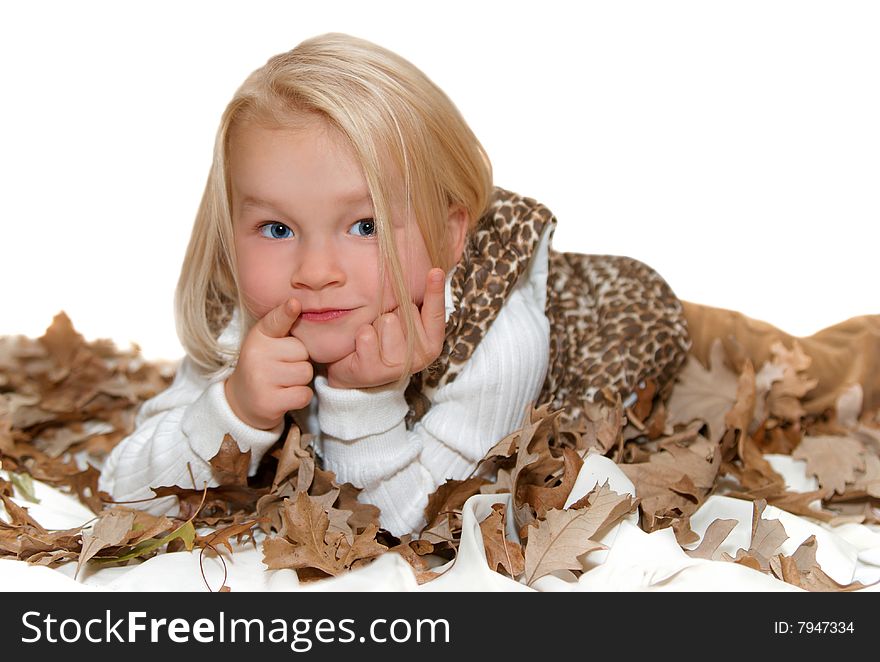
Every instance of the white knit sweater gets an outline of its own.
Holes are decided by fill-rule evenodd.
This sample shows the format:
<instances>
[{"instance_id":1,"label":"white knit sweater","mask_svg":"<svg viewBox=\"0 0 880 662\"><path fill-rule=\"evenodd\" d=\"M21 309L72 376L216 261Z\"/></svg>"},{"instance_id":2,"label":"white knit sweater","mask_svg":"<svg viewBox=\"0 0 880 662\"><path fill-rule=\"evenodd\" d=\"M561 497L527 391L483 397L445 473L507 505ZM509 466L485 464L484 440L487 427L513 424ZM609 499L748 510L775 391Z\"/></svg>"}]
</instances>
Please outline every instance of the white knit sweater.
<instances>
[{"instance_id":1,"label":"white knit sweater","mask_svg":"<svg viewBox=\"0 0 880 662\"><path fill-rule=\"evenodd\" d=\"M323 459L325 468L336 473L338 480L363 488L358 499L381 508L380 525L397 535L422 529L428 495L448 479L465 479L492 445L523 424L528 406L539 396L548 367L549 325L545 310L548 257L548 227L528 267L471 358L453 382L425 392L432 405L412 430L407 430L404 420L408 410L403 388L335 389L320 375L314 379L315 396L309 408L294 415L307 431L316 435L315 450ZM279 439L284 424L269 432L253 428L236 418L225 397L224 382L231 369L208 382L188 357L182 360L172 386L143 404L135 420L136 430L113 449L102 470L98 486L119 502L152 498L150 487L175 485L195 489L217 485L208 460L216 455L226 433L232 435L242 452L252 451L250 469L253 474L266 450ZM135 505L157 514L176 510L175 496ZM239 337L236 317L219 338L227 343ZM454 310L449 271L446 281L446 318Z\"/></svg>"}]
</instances>

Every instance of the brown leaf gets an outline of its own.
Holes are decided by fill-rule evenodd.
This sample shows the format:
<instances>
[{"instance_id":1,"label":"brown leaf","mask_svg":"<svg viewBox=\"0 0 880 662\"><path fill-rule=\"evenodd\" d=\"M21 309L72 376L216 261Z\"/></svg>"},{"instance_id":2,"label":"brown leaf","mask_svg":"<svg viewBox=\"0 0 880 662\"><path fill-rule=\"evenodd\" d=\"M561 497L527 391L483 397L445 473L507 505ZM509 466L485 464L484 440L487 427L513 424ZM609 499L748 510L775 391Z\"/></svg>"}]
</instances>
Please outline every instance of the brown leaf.
<instances>
[{"instance_id":1,"label":"brown leaf","mask_svg":"<svg viewBox=\"0 0 880 662\"><path fill-rule=\"evenodd\" d=\"M639 499L627 494L621 494L614 492L610 487L607 479L602 485L598 484L583 497L571 505L570 509L575 510L589 508L592 512L595 519L602 519L595 530L595 537L602 537L608 529L616 524L625 516L634 510L639 505Z\"/></svg>"},{"instance_id":2,"label":"brown leaf","mask_svg":"<svg viewBox=\"0 0 880 662\"><path fill-rule=\"evenodd\" d=\"M82 566L104 548L115 546L128 538L135 516L134 512L118 509L111 509L103 512L99 517L90 534L82 534L82 546L75 574L77 576Z\"/></svg>"},{"instance_id":3,"label":"brown leaf","mask_svg":"<svg viewBox=\"0 0 880 662\"><path fill-rule=\"evenodd\" d=\"M0 494L0 498L7 513L11 520L10 524L16 527L22 527L33 530L39 533L49 533L29 515L28 509L20 506L4 494Z\"/></svg>"},{"instance_id":4,"label":"brown leaf","mask_svg":"<svg viewBox=\"0 0 880 662\"><path fill-rule=\"evenodd\" d=\"M527 526L536 520L529 503L522 497L526 482L526 469L542 460L542 454L535 452L530 452L528 448L535 433L544 421L532 422L521 430L518 442L518 447L516 463L511 473L512 492L514 501L514 518L521 538L527 537Z\"/></svg>"},{"instance_id":5,"label":"brown leaf","mask_svg":"<svg viewBox=\"0 0 880 662\"><path fill-rule=\"evenodd\" d=\"M577 452L569 448L563 448L564 466L564 475L557 485L550 487L527 485L525 491L525 500L534 507L539 518L544 517L548 509L562 509L576 481L583 462Z\"/></svg>"},{"instance_id":6,"label":"brown leaf","mask_svg":"<svg viewBox=\"0 0 880 662\"><path fill-rule=\"evenodd\" d=\"M476 494L480 493L480 488L489 481L476 476L463 480L448 480L437 488L428 498L424 513L428 528L434 525L440 516L444 516L449 513L460 513L466 500Z\"/></svg>"},{"instance_id":7,"label":"brown leaf","mask_svg":"<svg viewBox=\"0 0 880 662\"><path fill-rule=\"evenodd\" d=\"M237 443L230 434L225 434L217 453L210 461L214 477L220 485L246 486L247 482L248 470L250 465L251 453L250 448L245 454L241 451Z\"/></svg>"},{"instance_id":8,"label":"brown leaf","mask_svg":"<svg viewBox=\"0 0 880 662\"><path fill-rule=\"evenodd\" d=\"M311 567L322 571L329 575L338 574L341 569L336 561L335 548L329 548L325 541L325 536L329 527L329 519L323 508L316 504L305 494L300 492L293 503L288 502L283 506L282 515L284 525L282 533L286 539L278 538L264 540L264 562L270 569Z\"/></svg>"},{"instance_id":9,"label":"brown leaf","mask_svg":"<svg viewBox=\"0 0 880 662\"><path fill-rule=\"evenodd\" d=\"M798 422L806 413L799 400L817 386L818 380L807 377L801 373L809 367L811 360L809 356L803 352L799 344L795 341L790 351L780 342L776 342L770 347L774 357L772 361L783 369L782 379L773 382L767 397L767 403L770 413L780 419Z\"/></svg>"},{"instance_id":10,"label":"brown leaf","mask_svg":"<svg viewBox=\"0 0 880 662\"><path fill-rule=\"evenodd\" d=\"M425 553L430 553L433 549L433 545L422 540L417 540L406 543L401 543L388 549L389 552L398 553L407 561L413 569L417 583L420 585L437 578L439 574L431 570L429 564L424 558L423 553L420 553L419 548L429 548Z\"/></svg>"},{"instance_id":11,"label":"brown leaf","mask_svg":"<svg viewBox=\"0 0 880 662\"><path fill-rule=\"evenodd\" d=\"M480 528L488 564L493 571L497 571L500 565L510 577L515 578L524 571L525 563L522 551L522 546L518 543L507 539L505 531L506 527L504 522L505 508L503 504L494 504L492 513L480 523Z\"/></svg>"},{"instance_id":12,"label":"brown leaf","mask_svg":"<svg viewBox=\"0 0 880 662\"><path fill-rule=\"evenodd\" d=\"M211 547L222 544L232 553L233 549L229 539L233 537L238 537L239 539L246 534L252 533L253 529L257 525L257 521L252 519L244 522L223 527L207 535L203 536L197 535L196 540L196 545Z\"/></svg>"},{"instance_id":13,"label":"brown leaf","mask_svg":"<svg viewBox=\"0 0 880 662\"><path fill-rule=\"evenodd\" d=\"M302 459L311 457L310 452L301 446L302 437L299 426L294 423L291 425L282 447L275 455L278 461L278 463L272 485L273 490L277 489L281 482L294 472L298 470Z\"/></svg>"},{"instance_id":14,"label":"brown leaf","mask_svg":"<svg viewBox=\"0 0 880 662\"><path fill-rule=\"evenodd\" d=\"M617 405L610 405L603 402L599 403L586 403L583 408L586 415L585 427L581 432L577 441L577 448L580 452L595 447L603 456L621 442L624 423L624 415L623 408L618 398Z\"/></svg>"},{"instance_id":15,"label":"brown leaf","mask_svg":"<svg viewBox=\"0 0 880 662\"><path fill-rule=\"evenodd\" d=\"M807 473L816 476L827 498L834 493L843 494L847 483L851 483L857 481L857 473L865 470L864 447L858 440L849 437L829 436L803 437L800 444L792 453L792 458L807 461Z\"/></svg>"},{"instance_id":16,"label":"brown leaf","mask_svg":"<svg viewBox=\"0 0 880 662\"><path fill-rule=\"evenodd\" d=\"M454 532L452 522L452 516L448 514L445 516L438 516L433 524L429 527L420 532L420 538L435 545L448 544L450 545L457 544L456 537L456 532L460 530L460 522Z\"/></svg>"},{"instance_id":17,"label":"brown leaf","mask_svg":"<svg viewBox=\"0 0 880 662\"><path fill-rule=\"evenodd\" d=\"M347 521L352 530L356 532L363 531L372 524L378 525L380 512L379 508L371 504L362 502L357 499L357 495L360 490L356 488L349 483L344 483L338 488L340 489L336 504L337 509L352 512Z\"/></svg>"},{"instance_id":18,"label":"brown leaf","mask_svg":"<svg viewBox=\"0 0 880 662\"><path fill-rule=\"evenodd\" d=\"M771 520L763 519L761 515L766 506L766 501L758 500L753 503L752 531L750 546L748 550L739 549L734 560L767 573L770 569L770 559L776 555L778 548L789 538L783 526L779 520ZM733 560L724 553L723 557L727 560Z\"/></svg>"},{"instance_id":19,"label":"brown leaf","mask_svg":"<svg viewBox=\"0 0 880 662\"><path fill-rule=\"evenodd\" d=\"M717 444L713 444L700 435L687 447L675 443L665 444L661 450L649 456L649 461L636 464L620 464L620 468L633 483L642 508L642 526L649 532L670 524L669 520L694 513L714 486L721 460L721 454Z\"/></svg>"},{"instance_id":20,"label":"brown leaf","mask_svg":"<svg viewBox=\"0 0 880 662\"><path fill-rule=\"evenodd\" d=\"M355 537L354 542L350 545L342 535L339 544L339 556L338 561L343 568L350 568L363 561L371 559L388 551L387 547L381 544L376 541L376 536L378 532L378 528L375 524L371 524L362 533Z\"/></svg>"},{"instance_id":21,"label":"brown leaf","mask_svg":"<svg viewBox=\"0 0 880 662\"><path fill-rule=\"evenodd\" d=\"M736 477L741 485L748 490L767 489L780 493L785 490L785 482L783 477L775 471L752 439L746 434L740 434L738 443L737 453L743 466L734 468Z\"/></svg>"},{"instance_id":22,"label":"brown leaf","mask_svg":"<svg viewBox=\"0 0 880 662\"><path fill-rule=\"evenodd\" d=\"M709 438L713 441L720 441L725 431L725 420L727 413L737 403L738 380L735 374L724 365L724 351L720 340L716 339L712 344L709 357L709 370L704 369L697 359L691 355L680 373L667 404L667 422L670 426L680 423L689 423L696 418L706 421L710 431Z\"/></svg>"},{"instance_id":23,"label":"brown leaf","mask_svg":"<svg viewBox=\"0 0 880 662\"><path fill-rule=\"evenodd\" d=\"M852 489L858 491L862 491L867 495L876 499L880 499L880 457L872 453L866 452L864 456L865 467L863 472L857 472L856 477Z\"/></svg>"},{"instance_id":24,"label":"brown leaf","mask_svg":"<svg viewBox=\"0 0 880 662\"><path fill-rule=\"evenodd\" d=\"M766 498L771 505L796 515L803 515L815 519L831 523L835 520L836 515L832 511L821 509L817 509L813 507L814 502L822 498L823 494L822 490L798 493L785 491L779 493L768 495Z\"/></svg>"},{"instance_id":25,"label":"brown leaf","mask_svg":"<svg viewBox=\"0 0 880 662\"><path fill-rule=\"evenodd\" d=\"M607 481L602 485L597 486L587 495L567 510L548 510L545 520L538 521L537 528L533 524L525 550L525 574L527 583L531 584L540 577L558 570L583 570L583 555L604 547L590 538L600 537L622 517L633 510L637 503L629 494L621 495L611 490Z\"/></svg>"},{"instance_id":26,"label":"brown leaf","mask_svg":"<svg viewBox=\"0 0 880 662\"><path fill-rule=\"evenodd\" d=\"M336 575L349 568L357 561L370 558L387 551L387 547L376 542L375 538L378 528L372 524L362 533L354 538L353 544L349 544L342 533L329 532L330 520L325 510L305 493L299 492L294 503L287 502L281 512L284 521L283 536L265 540L263 545L264 557L263 562L271 569L286 568L319 570L327 575Z\"/></svg>"},{"instance_id":27,"label":"brown leaf","mask_svg":"<svg viewBox=\"0 0 880 662\"><path fill-rule=\"evenodd\" d=\"M739 376L737 386L736 401L734 405L725 416L725 426L745 431L749 430L754 411L756 396L755 374L753 366L750 360L745 360L743 370Z\"/></svg>"},{"instance_id":28,"label":"brown leaf","mask_svg":"<svg viewBox=\"0 0 880 662\"><path fill-rule=\"evenodd\" d=\"M70 318L62 311L54 317L52 323L38 340L48 351L51 358L58 364L62 366L70 366L79 348L86 345L83 336L75 331Z\"/></svg>"},{"instance_id":29,"label":"brown leaf","mask_svg":"<svg viewBox=\"0 0 880 662\"><path fill-rule=\"evenodd\" d=\"M569 510L551 510L547 512L546 520L539 520L537 526L531 525L527 544L525 548L525 581L530 585L539 578L558 570L582 570L583 564L581 558L591 551L602 549L603 545L590 539L596 529L595 516L591 516L589 509Z\"/></svg>"},{"instance_id":30,"label":"brown leaf","mask_svg":"<svg viewBox=\"0 0 880 662\"><path fill-rule=\"evenodd\" d=\"M827 575L815 561L816 538L812 536L799 546L794 555L790 557L780 554L771 560L771 568L774 575L786 582L812 592L842 592L859 590L867 587L860 582L855 581L845 585L837 582Z\"/></svg>"},{"instance_id":31,"label":"brown leaf","mask_svg":"<svg viewBox=\"0 0 880 662\"><path fill-rule=\"evenodd\" d=\"M716 554L720 545L724 542L731 532L738 524L738 520L718 518L714 520L707 529L698 547L693 550L685 550L686 553L693 558L701 558L711 560Z\"/></svg>"},{"instance_id":32,"label":"brown leaf","mask_svg":"<svg viewBox=\"0 0 880 662\"><path fill-rule=\"evenodd\" d=\"M123 540L121 544L130 545L135 545L141 542L170 531L178 526L170 519L163 516L156 516L144 511L133 511L135 518L132 524L129 537Z\"/></svg>"}]
</instances>

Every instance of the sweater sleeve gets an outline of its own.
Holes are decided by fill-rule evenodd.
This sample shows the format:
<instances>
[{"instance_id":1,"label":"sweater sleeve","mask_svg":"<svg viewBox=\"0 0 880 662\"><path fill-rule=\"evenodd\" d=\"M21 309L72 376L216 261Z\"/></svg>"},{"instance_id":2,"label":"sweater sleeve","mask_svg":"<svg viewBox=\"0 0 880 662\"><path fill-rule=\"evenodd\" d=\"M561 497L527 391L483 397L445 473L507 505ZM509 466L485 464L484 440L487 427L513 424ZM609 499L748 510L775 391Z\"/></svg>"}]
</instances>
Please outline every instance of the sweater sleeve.
<instances>
[{"instance_id":1,"label":"sweater sleeve","mask_svg":"<svg viewBox=\"0 0 880 662\"><path fill-rule=\"evenodd\" d=\"M431 398L431 407L411 431L406 429L405 418L408 409L403 390L387 386L365 389L337 389L329 386L325 377L315 377L320 435L320 451L327 469L334 471L340 480L362 488L359 498L381 508L380 524L396 535L420 530L425 524L423 513L429 494L448 479L465 479L492 446L509 433L521 427L530 404L538 398L545 379L549 357L549 323L544 311L546 297L547 239L545 235L529 273L517 285L457 379L438 388Z\"/></svg>"},{"instance_id":2,"label":"sweater sleeve","mask_svg":"<svg viewBox=\"0 0 880 662\"><path fill-rule=\"evenodd\" d=\"M216 381L209 381L201 375L189 357L183 359L171 386L143 404L135 419L135 430L115 447L104 463L98 485L99 489L108 493L118 502L153 498L151 487L170 486L198 489L217 486L209 461L216 455L226 434L231 435L242 452L252 451L249 472L254 473L263 455L279 438L283 430L283 423L273 430L265 431L247 425L236 416L227 402L224 389L225 375ZM157 514L176 512L177 502L176 497L165 497L132 505Z\"/></svg>"}]
</instances>

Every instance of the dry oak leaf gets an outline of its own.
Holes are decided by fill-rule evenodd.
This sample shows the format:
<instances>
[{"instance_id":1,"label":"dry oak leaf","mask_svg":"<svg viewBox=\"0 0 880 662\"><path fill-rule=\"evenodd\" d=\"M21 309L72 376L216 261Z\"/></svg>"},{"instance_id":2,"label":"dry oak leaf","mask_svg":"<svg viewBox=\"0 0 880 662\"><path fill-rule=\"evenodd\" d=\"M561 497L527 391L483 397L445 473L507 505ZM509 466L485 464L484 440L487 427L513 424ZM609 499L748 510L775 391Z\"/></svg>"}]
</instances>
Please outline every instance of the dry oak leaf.
<instances>
[{"instance_id":1,"label":"dry oak leaf","mask_svg":"<svg viewBox=\"0 0 880 662\"><path fill-rule=\"evenodd\" d=\"M476 476L463 480L448 480L429 495L427 504L424 510L425 519L427 523L425 529L430 529L442 518L449 514L460 515L464 504L472 495L479 494L482 486L489 482L485 479Z\"/></svg>"},{"instance_id":2,"label":"dry oak leaf","mask_svg":"<svg viewBox=\"0 0 880 662\"><path fill-rule=\"evenodd\" d=\"M775 575L786 582L812 592L839 592L854 591L866 588L861 582L855 581L845 585L838 583L826 574L818 565L813 567L810 571L804 573L800 571L794 559L780 554L771 561L771 566Z\"/></svg>"},{"instance_id":3,"label":"dry oak leaf","mask_svg":"<svg viewBox=\"0 0 880 662\"><path fill-rule=\"evenodd\" d=\"M711 346L709 357L709 370L705 369L695 357L689 356L684 368L680 373L667 404L667 425L671 427L679 423L688 423L695 419L701 419L708 425L712 442L720 441L726 429L725 421L727 414L737 402L738 378L724 363L724 351L720 340L716 339Z\"/></svg>"},{"instance_id":4,"label":"dry oak leaf","mask_svg":"<svg viewBox=\"0 0 880 662\"><path fill-rule=\"evenodd\" d=\"M433 551L434 545L425 541L420 539L415 541L403 542L393 547L389 548L389 552L397 553L412 567L416 580L419 585L426 583L440 576L439 573L432 571L429 563L424 557L425 554L429 554Z\"/></svg>"},{"instance_id":5,"label":"dry oak leaf","mask_svg":"<svg viewBox=\"0 0 880 662\"><path fill-rule=\"evenodd\" d=\"M686 553L693 558L699 558L711 560L714 558L720 546L738 524L738 520L717 518L708 526L699 546L692 550L685 550Z\"/></svg>"},{"instance_id":6,"label":"dry oak leaf","mask_svg":"<svg viewBox=\"0 0 880 662\"><path fill-rule=\"evenodd\" d=\"M505 534L505 508L503 504L494 504L492 508L493 512L479 524L481 532L488 565L493 571L497 571L499 566L503 567L506 572L510 577L515 578L525 570L525 562L520 544L514 541L508 540Z\"/></svg>"},{"instance_id":7,"label":"dry oak leaf","mask_svg":"<svg viewBox=\"0 0 880 662\"><path fill-rule=\"evenodd\" d=\"M585 403L582 408L585 415L582 429L578 430L577 447L578 451L584 451L590 448L597 448L602 455L606 455L611 449L619 444L623 435L624 421L624 411L618 397L617 405L610 405L603 402L597 403Z\"/></svg>"},{"instance_id":8,"label":"dry oak leaf","mask_svg":"<svg viewBox=\"0 0 880 662\"><path fill-rule=\"evenodd\" d=\"M780 554L771 559L770 565L774 575L781 580L809 591L818 592L835 592L859 590L867 586L857 581L844 585L835 581L822 571L816 560L817 542L815 536L811 534L798 548L791 557Z\"/></svg>"},{"instance_id":9,"label":"dry oak leaf","mask_svg":"<svg viewBox=\"0 0 880 662\"><path fill-rule=\"evenodd\" d=\"M739 376L735 403L725 416L725 424L727 428L734 428L744 431L748 431L752 422L756 399L755 372L751 361L747 359L743 365L743 369Z\"/></svg>"},{"instance_id":10,"label":"dry oak leaf","mask_svg":"<svg viewBox=\"0 0 880 662\"><path fill-rule=\"evenodd\" d=\"M727 463L722 468L722 473L729 473L734 475L741 486L749 492L761 491L762 495L780 493L785 492L785 482L783 477L773 469L772 465L765 459L764 455L750 436L746 434L739 435L737 447L737 455L741 463Z\"/></svg>"},{"instance_id":11,"label":"dry oak leaf","mask_svg":"<svg viewBox=\"0 0 880 662\"><path fill-rule=\"evenodd\" d=\"M819 383L817 379L807 377L801 373L809 367L812 360L801 348L799 344L795 341L790 351L780 342L775 342L771 347L771 351L774 355L773 362L783 368L783 375L781 379L773 382L767 397L767 404L770 414L778 418L796 422L807 413L799 401Z\"/></svg>"},{"instance_id":12,"label":"dry oak leaf","mask_svg":"<svg viewBox=\"0 0 880 662\"><path fill-rule=\"evenodd\" d=\"M283 536L265 540L263 546L264 555L263 562L270 569L288 568L299 569L317 569L328 575L336 575L351 567L357 561L371 558L386 552L388 548L376 542L375 538L378 528L372 523L350 545L343 534L329 532L330 520L324 508L301 491L293 503L286 502L281 514L284 524Z\"/></svg>"},{"instance_id":13,"label":"dry oak leaf","mask_svg":"<svg viewBox=\"0 0 880 662\"><path fill-rule=\"evenodd\" d=\"M118 509L109 509L100 514L90 534L82 533L82 548L80 552L75 575L76 576L84 564L102 549L118 545L128 538L135 519L135 512Z\"/></svg>"},{"instance_id":14,"label":"dry oak leaf","mask_svg":"<svg viewBox=\"0 0 880 662\"><path fill-rule=\"evenodd\" d=\"M583 460L577 452L570 448L563 448L564 472L560 483L553 487L548 487L532 485L527 485L524 493L525 499L534 507L539 518L544 517L547 511L551 509L562 509L577 479L580 470L583 464Z\"/></svg>"},{"instance_id":15,"label":"dry oak leaf","mask_svg":"<svg viewBox=\"0 0 880 662\"><path fill-rule=\"evenodd\" d=\"M528 477L526 469L542 460L542 453L530 452L528 448L537 429L542 425L542 420L526 426L519 431L519 439L515 465L510 474L511 491L513 495L514 517L517 529L521 538L527 537L527 527L536 520L531 507L523 497L526 481ZM549 456L549 450L545 453Z\"/></svg>"},{"instance_id":16,"label":"dry oak leaf","mask_svg":"<svg viewBox=\"0 0 880 662\"><path fill-rule=\"evenodd\" d=\"M850 437L824 436L805 436L792 454L792 458L806 461L808 474L814 475L818 480L826 498L834 493L843 494L847 483L854 483L858 478L857 472L865 471L864 448L861 442Z\"/></svg>"},{"instance_id":17,"label":"dry oak leaf","mask_svg":"<svg viewBox=\"0 0 880 662\"><path fill-rule=\"evenodd\" d=\"M251 456L251 450L243 453L231 435L225 434L217 453L210 461L214 477L220 485L247 486L247 479Z\"/></svg>"},{"instance_id":18,"label":"dry oak leaf","mask_svg":"<svg viewBox=\"0 0 880 662\"><path fill-rule=\"evenodd\" d=\"M866 453L864 456L865 465L863 474L858 474L855 482L852 489L864 491L869 496L875 498L880 499L880 457L874 454Z\"/></svg>"},{"instance_id":19,"label":"dry oak leaf","mask_svg":"<svg viewBox=\"0 0 880 662\"><path fill-rule=\"evenodd\" d=\"M223 544L231 554L234 551L229 539L234 536L240 539L247 534L251 534L252 541L253 537L252 531L257 524L257 520L252 519L243 522L226 526L204 536L196 535L195 543L197 546L213 548L218 545Z\"/></svg>"},{"instance_id":20,"label":"dry oak leaf","mask_svg":"<svg viewBox=\"0 0 880 662\"><path fill-rule=\"evenodd\" d=\"M665 526L669 517L675 518L693 514L713 487L721 464L721 452L718 446L699 435L689 446L682 446L676 443L665 443L659 451L650 455L648 461L635 464L622 464L618 466L633 483L642 509L642 526L649 532Z\"/></svg>"},{"instance_id":21,"label":"dry oak leaf","mask_svg":"<svg viewBox=\"0 0 880 662\"><path fill-rule=\"evenodd\" d=\"M738 549L734 558L725 553L721 555L725 560L732 561L765 572L770 571L770 559L777 554L779 548L788 538L782 523L777 519L770 520L762 518L761 516L767 504L765 500L761 499L753 502L753 513L750 546L748 550Z\"/></svg>"},{"instance_id":22,"label":"dry oak leaf","mask_svg":"<svg viewBox=\"0 0 880 662\"><path fill-rule=\"evenodd\" d=\"M583 499L589 506L564 510L553 509L548 511L545 520L538 521L537 526L530 525L529 541L525 548L525 579L527 584L531 584L539 578L558 570L583 570L583 557L591 551L604 548L602 544L590 539L599 536L625 514L633 509L636 503L629 494L621 495L611 491L607 482L601 486L597 486Z\"/></svg>"}]
</instances>

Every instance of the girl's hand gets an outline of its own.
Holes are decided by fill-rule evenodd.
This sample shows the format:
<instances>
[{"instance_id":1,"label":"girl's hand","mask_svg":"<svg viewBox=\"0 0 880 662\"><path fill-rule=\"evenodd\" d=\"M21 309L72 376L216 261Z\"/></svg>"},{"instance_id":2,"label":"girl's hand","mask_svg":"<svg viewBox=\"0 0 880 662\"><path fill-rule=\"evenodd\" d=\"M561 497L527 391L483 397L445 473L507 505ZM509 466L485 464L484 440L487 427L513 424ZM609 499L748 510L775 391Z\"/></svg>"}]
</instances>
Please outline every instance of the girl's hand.
<instances>
[{"instance_id":1,"label":"girl's hand","mask_svg":"<svg viewBox=\"0 0 880 662\"><path fill-rule=\"evenodd\" d=\"M335 388L366 388L392 383L402 376L406 347L406 341L399 307L393 311L381 315L370 325L365 324L357 332L354 352L327 366L328 385ZM410 374L421 371L433 362L441 353L445 336L445 324L444 272L440 269L433 269L428 272L423 304L420 311L416 305L410 302L414 315L416 335L413 362ZM380 339L379 330L381 326L382 331L381 338L382 358L379 353Z\"/></svg>"},{"instance_id":2,"label":"girl's hand","mask_svg":"<svg viewBox=\"0 0 880 662\"><path fill-rule=\"evenodd\" d=\"M225 392L228 403L238 418L252 427L269 430L277 426L283 419L286 411L300 409L309 403L313 395L312 389L308 386L312 379L314 371L306 348L302 341L289 335L291 328L300 315L301 305L297 299L291 298L271 310L253 326L243 342L235 370L225 381Z\"/></svg>"}]
</instances>

